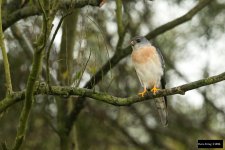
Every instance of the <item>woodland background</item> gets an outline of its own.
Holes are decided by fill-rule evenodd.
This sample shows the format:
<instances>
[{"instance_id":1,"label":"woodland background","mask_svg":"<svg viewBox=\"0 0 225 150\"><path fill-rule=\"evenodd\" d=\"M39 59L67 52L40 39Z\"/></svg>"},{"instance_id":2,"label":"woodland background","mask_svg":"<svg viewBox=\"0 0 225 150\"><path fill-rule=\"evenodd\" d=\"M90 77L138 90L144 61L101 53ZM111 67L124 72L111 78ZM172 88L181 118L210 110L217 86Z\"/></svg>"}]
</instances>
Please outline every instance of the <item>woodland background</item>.
<instances>
[{"instance_id":1,"label":"woodland background","mask_svg":"<svg viewBox=\"0 0 225 150\"><path fill-rule=\"evenodd\" d=\"M98 0L54 1L46 0L32 0L28 1L8 0L1 0L1 19L0 44L1 48L0 61L0 138L2 149L45 150L72 150L143 150L156 149L177 150L196 149L198 139L225 139L225 82L216 83L225 80L225 53L224 49L225 33L225 0L172 0L168 1L158 0L151 1L147 0L110 0L106 1ZM169 127L163 127L160 123L157 111L152 100L154 96L150 94L143 98L138 97L137 93L142 89L130 60L131 48L129 44L130 39L137 35L144 35L155 45L160 48L164 56L166 64L166 70L167 90L160 91L155 97L165 95L173 95L168 97ZM184 86L176 87L183 84Z\"/></svg>"}]
</instances>

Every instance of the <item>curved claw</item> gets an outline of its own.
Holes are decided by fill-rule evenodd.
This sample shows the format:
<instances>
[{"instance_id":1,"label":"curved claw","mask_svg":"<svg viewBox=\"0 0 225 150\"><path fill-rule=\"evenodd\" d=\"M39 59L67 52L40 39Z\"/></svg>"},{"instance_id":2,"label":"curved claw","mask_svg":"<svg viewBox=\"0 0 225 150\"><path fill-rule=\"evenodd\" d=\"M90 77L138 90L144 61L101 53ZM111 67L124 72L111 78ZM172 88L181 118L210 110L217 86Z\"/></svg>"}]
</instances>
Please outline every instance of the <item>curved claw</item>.
<instances>
[{"instance_id":1,"label":"curved claw","mask_svg":"<svg viewBox=\"0 0 225 150\"><path fill-rule=\"evenodd\" d=\"M147 91L147 89L145 87L144 90L145 91L138 93L139 96L144 97L144 96Z\"/></svg>"},{"instance_id":2,"label":"curved claw","mask_svg":"<svg viewBox=\"0 0 225 150\"><path fill-rule=\"evenodd\" d=\"M151 90L151 91L153 94L154 96L158 90L161 90L159 89L154 85L154 86Z\"/></svg>"}]
</instances>

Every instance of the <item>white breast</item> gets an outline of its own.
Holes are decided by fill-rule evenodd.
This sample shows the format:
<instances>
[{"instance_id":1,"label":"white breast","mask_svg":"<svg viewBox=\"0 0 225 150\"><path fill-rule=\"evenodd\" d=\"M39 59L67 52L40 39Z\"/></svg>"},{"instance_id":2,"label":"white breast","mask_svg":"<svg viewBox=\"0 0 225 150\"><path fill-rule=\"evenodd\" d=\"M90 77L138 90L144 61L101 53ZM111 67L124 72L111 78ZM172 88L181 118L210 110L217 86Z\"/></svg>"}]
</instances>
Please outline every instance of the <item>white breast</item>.
<instances>
[{"instance_id":1,"label":"white breast","mask_svg":"<svg viewBox=\"0 0 225 150\"><path fill-rule=\"evenodd\" d=\"M154 84L158 87L160 86L160 81L163 74L163 70L161 64L162 63L155 63L155 62L151 60L144 64L133 63L137 73L139 79L143 87L151 88L155 85Z\"/></svg>"},{"instance_id":2,"label":"white breast","mask_svg":"<svg viewBox=\"0 0 225 150\"><path fill-rule=\"evenodd\" d=\"M137 73L139 79L143 87L150 88L152 88L155 84L159 89L160 85L160 81L163 74L163 70L160 58L156 50L153 46L147 46L149 47L144 47L138 50L132 52L132 61Z\"/></svg>"}]
</instances>

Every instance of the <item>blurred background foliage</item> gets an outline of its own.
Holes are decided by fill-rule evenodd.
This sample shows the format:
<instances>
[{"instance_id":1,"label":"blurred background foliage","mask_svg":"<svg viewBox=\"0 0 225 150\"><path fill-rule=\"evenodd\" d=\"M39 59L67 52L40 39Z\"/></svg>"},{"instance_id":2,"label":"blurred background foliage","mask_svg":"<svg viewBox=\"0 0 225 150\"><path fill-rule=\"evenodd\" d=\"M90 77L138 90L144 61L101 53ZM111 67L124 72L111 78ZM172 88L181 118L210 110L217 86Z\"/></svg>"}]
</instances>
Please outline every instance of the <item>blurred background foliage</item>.
<instances>
[{"instance_id":1,"label":"blurred background foliage","mask_svg":"<svg viewBox=\"0 0 225 150\"><path fill-rule=\"evenodd\" d=\"M52 96L36 96L34 105L29 121L27 136L22 148L26 150L63 149L63 145L69 142L71 149L82 150L137 150L162 149L177 150L196 149L198 139L225 139L225 87L224 82L191 91L182 96L168 96L169 126L165 128L161 126L153 101L142 102L126 107L117 107L87 98L81 111L72 122L72 128L68 131L64 130L68 119L67 114L75 108L77 97L64 98ZM51 84L83 87L86 83L113 55L116 51L129 46L129 41L133 36L146 34L163 24L184 14L199 2L195 0L172 0L168 1L160 0L151 1L145 0L138 0L122 1L122 25L124 36L123 44L118 44L119 37L116 14L117 2L108 0L102 7L87 6L83 8L74 10L72 15L66 17L58 33L50 54ZM224 32L225 28L225 2L221 0L214 0L191 20L155 38L152 42L160 48L164 55L166 64L167 87L171 87L217 74L225 70ZM42 20L40 16L33 16L19 21L5 31L5 40L7 47L13 86L14 91L19 91L25 88L28 75L31 66L34 40L37 38ZM122 60L103 77L99 83L94 86L94 90L108 93L115 96L124 97L135 95L142 89L128 55L128 57ZM21 101L7 109L0 117L0 141L6 141L9 146L13 143L22 106ZM5 82L2 55L0 61L0 100L5 97ZM61 17L68 10L60 10L54 21L53 32ZM44 60L43 71L40 81L46 81L45 64Z\"/></svg>"}]
</instances>

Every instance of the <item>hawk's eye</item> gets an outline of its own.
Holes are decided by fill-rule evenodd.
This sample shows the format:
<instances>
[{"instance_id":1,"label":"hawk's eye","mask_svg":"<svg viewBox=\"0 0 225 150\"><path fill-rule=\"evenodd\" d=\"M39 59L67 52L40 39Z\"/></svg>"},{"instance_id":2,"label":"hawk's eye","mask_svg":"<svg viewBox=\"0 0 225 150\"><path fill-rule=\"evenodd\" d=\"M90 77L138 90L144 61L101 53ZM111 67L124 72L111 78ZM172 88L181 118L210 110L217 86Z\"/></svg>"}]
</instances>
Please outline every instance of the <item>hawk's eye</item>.
<instances>
[{"instance_id":1,"label":"hawk's eye","mask_svg":"<svg viewBox=\"0 0 225 150\"><path fill-rule=\"evenodd\" d=\"M136 39L137 43L141 42L141 40L140 39Z\"/></svg>"}]
</instances>

